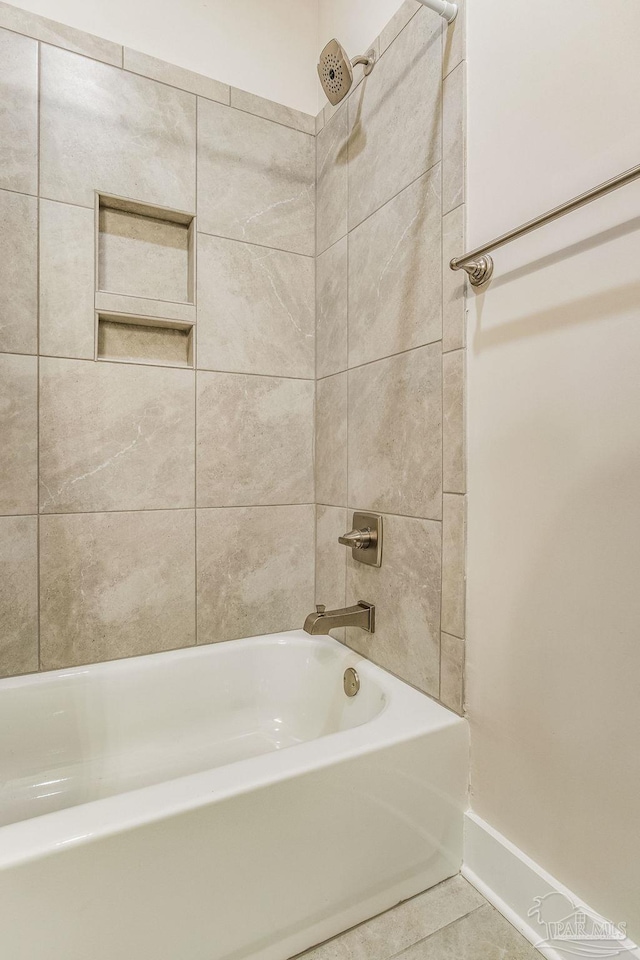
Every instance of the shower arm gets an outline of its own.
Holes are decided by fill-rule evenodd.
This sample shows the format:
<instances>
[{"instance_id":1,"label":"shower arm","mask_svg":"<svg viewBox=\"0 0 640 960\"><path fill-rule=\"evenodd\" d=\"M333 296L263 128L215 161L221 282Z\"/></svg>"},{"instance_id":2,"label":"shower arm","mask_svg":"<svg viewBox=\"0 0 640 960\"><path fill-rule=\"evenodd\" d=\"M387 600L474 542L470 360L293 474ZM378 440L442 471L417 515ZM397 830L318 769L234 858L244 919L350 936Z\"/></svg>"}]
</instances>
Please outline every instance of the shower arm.
<instances>
[{"instance_id":1,"label":"shower arm","mask_svg":"<svg viewBox=\"0 0 640 960\"><path fill-rule=\"evenodd\" d=\"M452 23L456 17L458 12L458 8L457 4L449 2L446 0L419 0L420 3L442 16L448 23Z\"/></svg>"}]
</instances>

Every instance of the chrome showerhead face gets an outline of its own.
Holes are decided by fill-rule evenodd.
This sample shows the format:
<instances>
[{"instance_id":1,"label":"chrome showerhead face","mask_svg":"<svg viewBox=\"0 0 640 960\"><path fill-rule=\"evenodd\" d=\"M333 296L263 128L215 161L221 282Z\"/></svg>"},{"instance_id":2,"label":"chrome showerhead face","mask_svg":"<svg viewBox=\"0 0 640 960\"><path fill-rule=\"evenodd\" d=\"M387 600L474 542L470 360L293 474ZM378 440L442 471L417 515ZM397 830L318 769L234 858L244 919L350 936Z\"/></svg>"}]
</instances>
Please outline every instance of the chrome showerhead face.
<instances>
[{"instance_id":1,"label":"chrome showerhead face","mask_svg":"<svg viewBox=\"0 0 640 960\"><path fill-rule=\"evenodd\" d=\"M337 40L333 39L326 45L321 54L317 68L319 77L325 93L331 104L336 105L346 96L352 86L353 78L353 67L343 48Z\"/></svg>"}]
</instances>

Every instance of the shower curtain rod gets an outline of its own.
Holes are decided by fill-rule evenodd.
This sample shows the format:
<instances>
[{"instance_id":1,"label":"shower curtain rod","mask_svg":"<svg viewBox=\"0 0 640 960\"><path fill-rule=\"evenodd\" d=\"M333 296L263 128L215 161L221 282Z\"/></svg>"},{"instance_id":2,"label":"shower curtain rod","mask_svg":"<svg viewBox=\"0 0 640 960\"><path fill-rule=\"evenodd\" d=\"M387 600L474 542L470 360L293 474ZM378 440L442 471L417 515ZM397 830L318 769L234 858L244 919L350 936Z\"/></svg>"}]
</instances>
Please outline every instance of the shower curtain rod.
<instances>
[{"instance_id":1,"label":"shower curtain rod","mask_svg":"<svg viewBox=\"0 0 640 960\"><path fill-rule=\"evenodd\" d=\"M466 271L473 286L480 286L489 281L493 273L494 263L488 253L553 221L640 178L640 164L580 195L482 246L450 261L450 269L454 271L462 269Z\"/></svg>"},{"instance_id":2,"label":"shower curtain rod","mask_svg":"<svg viewBox=\"0 0 640 960\"><path fill-rule=\"evenodd\" d=\"M443 0L419 0L423 5L436 12L450 23L456 18L458 12L458 8L457 4Z\"/></svg>"}]
</instances>

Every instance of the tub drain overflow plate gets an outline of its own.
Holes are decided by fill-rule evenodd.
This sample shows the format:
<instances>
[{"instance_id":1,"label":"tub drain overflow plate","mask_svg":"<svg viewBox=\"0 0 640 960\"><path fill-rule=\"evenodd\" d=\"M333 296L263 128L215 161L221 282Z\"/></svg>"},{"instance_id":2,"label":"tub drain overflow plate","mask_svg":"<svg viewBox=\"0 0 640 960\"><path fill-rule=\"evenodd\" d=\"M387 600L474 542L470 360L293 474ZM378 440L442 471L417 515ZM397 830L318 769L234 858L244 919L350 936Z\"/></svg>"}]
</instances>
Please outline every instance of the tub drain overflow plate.
<instances>
[{"instance_id":1,"label":"tub drain overflow plate","mask_svg":"<svg viewBox=\"0 0 640 960\"><path fill-rule=\"evenodd\" d=\"M345 694L349 697L354 697L358 692L360 688L360 682L357 671L353 668L347 668L344 674L343 685Z\"/></svg>"}]
</instances>

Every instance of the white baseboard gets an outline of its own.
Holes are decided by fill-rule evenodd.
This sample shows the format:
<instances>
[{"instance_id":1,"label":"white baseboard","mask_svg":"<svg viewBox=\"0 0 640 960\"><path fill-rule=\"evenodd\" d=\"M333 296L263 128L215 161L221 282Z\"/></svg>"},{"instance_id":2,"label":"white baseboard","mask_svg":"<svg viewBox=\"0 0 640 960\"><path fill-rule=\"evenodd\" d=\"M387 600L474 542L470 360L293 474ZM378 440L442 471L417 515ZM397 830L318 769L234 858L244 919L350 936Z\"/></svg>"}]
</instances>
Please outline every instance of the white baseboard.
<instances>
[{"instance_id":1,"label":"white baseboard","mask_svg":"<svg viewBox=\"0 0 640 960\"><path fill-rule=\"evenodd\" d=\"M573 960L581 958L636 958L640 959L640 949L619 930L599 915L477 815L470 810L465 817L465 848L462 875L549 960ZM545 921L564 921L566 916L567 922L563 927ZM582 923L581 930L575 926ZM571 927L577 932L574 937Z\"/></svg>"}]
</instances>

